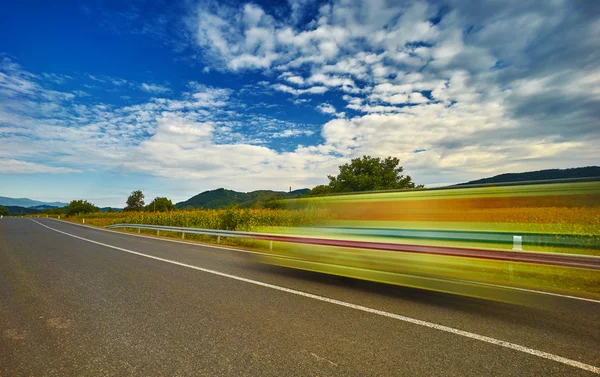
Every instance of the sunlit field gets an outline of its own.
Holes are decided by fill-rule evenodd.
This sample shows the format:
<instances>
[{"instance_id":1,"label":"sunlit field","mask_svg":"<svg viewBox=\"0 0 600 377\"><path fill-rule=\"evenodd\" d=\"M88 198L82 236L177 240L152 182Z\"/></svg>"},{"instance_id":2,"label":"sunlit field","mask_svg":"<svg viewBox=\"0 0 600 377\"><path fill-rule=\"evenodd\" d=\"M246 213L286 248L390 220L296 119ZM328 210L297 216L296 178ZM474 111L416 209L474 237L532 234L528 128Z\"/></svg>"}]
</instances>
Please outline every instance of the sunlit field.
<instances>
[{"instance_id":1,"label":"sunlit field","mask_svg":"<svg viewBox=\"0 0 600 377\"><path fill-rule=\"evenodd\" d=\"M223 209L221 210L204 210L157 212L124 212L94 213L70 217L66 220L81 222L85 217L85 223L91 225L104 226L121 223L144 224L228 230L251 231L264 227L285 227L310 226L319 224L327 219L325 210L284 210L262 209Z\"/></svg>"}]
</instances>

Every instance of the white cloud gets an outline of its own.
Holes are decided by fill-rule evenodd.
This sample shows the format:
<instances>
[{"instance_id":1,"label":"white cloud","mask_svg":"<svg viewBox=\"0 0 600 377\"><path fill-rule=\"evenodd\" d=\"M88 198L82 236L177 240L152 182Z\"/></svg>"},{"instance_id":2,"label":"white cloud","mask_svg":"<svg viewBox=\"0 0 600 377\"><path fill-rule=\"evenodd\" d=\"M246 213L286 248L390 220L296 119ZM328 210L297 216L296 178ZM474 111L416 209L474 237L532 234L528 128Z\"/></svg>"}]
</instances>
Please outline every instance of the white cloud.
<instances>
[{"instance_id":1,"label":"white cloud","mask_svg":"<svg viewBox=\"0 0 600 377\"><path fill-rule=\"evenodd\" d=\"M104 83L108 82L103 78L101 78L97 76L89 74L88 76L91 80L103 83Z\"/></svg>"},{"instance_id":2,"label":"white cloud","mask_svg":"<svg viewBox=\"0 0 600 377\"><path fill-rule=\"evenodd\" d=\"M179 96L156 84L142 83L158 98L120 108L106 104L82 104L74 93L57 91L43 84L44 78L24 71L12 61L3 59L0 72L0 124L1 158L28 161L47 159L54 165L77 169L88 164L213 183L239 189L264 188L271 184L302 186L323 182L325 176L335 172L337 165L362 154L398 157L419 183L453 182L509 171L596 164L599 157L595 146L600 142L600 70L598 60L600 23L593 5L563 1L522 2L517 0L468 2L451 0L444 9L441 3L424 1L394 2L379 0L335 0L321 5L307 1L290 1L287 5L264 8L254 2L233 6L211 2L199 4L188 22L192 40L205 64L204 69L244 79L242 71L265 75L238 92L191 83L187 92ZM241 95L261 95L260 102L269 102L274 92L287 93L288 101L307 110L337 116L320 127L321 141L314 145L296 145L295 137L312 134L320 129L254 113L256 103L245 103ZM30 147L32 135L36 135L35 150ZM284 147L269 144L276 137Z\"/></svg>"},{"instance_id":3,"label":"white cloud","mask_svg":"<svg viewBox=\"0 0 600 377\"><path fill-rule=\"evenodd\" d=\"M336 110L332 105L324 103L325 104L319 104L321 105L317 106L318 110L325 114L335 114L336 112Z\"/></svg>"},{"instance_id":4,"label":"white cloud","mask_svg":"<svg viewBox=\"0 0 600 377\"><path fill-rule=\"evenodd\" d=\"M289 167L281 165L282 154L261 144L273 139L290 140L302 136L310 136L315 132L304 125L232 110L237 105L230 89L216 88L189 82L189 92L183 94L180 99L154 98L147 102L123 107L115 107L103 104L89 105L76 104L67 112L57 103L41 96L32 101L15 101L22 111L14 112L7 102L0 104L0 123L8 125L0 128L0 144L8 146L0 150L1 173L62 173L109 169L131 172L139 172L171 178L183 178L197 182L206 179L217 183L225 177L236 177L229 185L257 184L248 174L269 174L262 183L279 181L289 174ZM305 179L308 173L299 172L298 179ZM40 100L46 106L51 110L40 109ZM52 165L43 164L38 161L51 161ZM257 128L250 132L247 127Z\"/></svg>"},{"instance_id":5,"label":"white cloud","mask_svg":"<svg viewBox=\"0 0 600 377\"><path fill-rule=\"evenodd\" d=\"M309 136L315 133L313 132L315 131L307 130L300 130L288 129L283 131L272 134L273 139L274 138L287 138L301 136L306 135L304 136Z\"/></svg>"},{"instance_id":6,"label":"white cloud","mask_svg":"<svg viewBox=\"0 0 600 377\"><path fill-rule=\"evenodd\" d=\"M166 93L170 91L170 89L164 86L158 85L159 84L154 84L142 83L140 86L142 90L152 93Z\"/></svg>"},{"instance_id":7,"label":"white cloud","mask_svg":"<svg viewBox=\"0 0 600 377\"><path fill-rule=\"evenodd\" d=\"M317 108L321 113L330 115L334 115L339 118L344 118L346 113L342 112L337 112L337 111L334 106L331 105L327 103L323 103L319 105L318 104Z\"/></svg>"},{"instance_id":8,"label":"white cloud","mask_svg":"<svg viewBox=\"0 0 600 377\"><path fill-rule=\"evenodd\" d=\"M63 167L57 167L24 161L17 160L13 159L4 159L0 158L0 174L21 174L44 173L78 173L82 171L74 169Z\"/></svg>"},{"instance_id":9,"label":"white cloud","mask_svg":"<svg viewBox=\"0 0 600 377\"><path fill-rule=\"evenodd\" d=\"M297 96L304 94L322 94L328 91L328 88L324 86L314 86L304 89L296 89L286 85L282 84L275 84L271 87L278 91L289 93Z\"/></svg>"},{"instance_id":10,"label":"white cloud","mask_svg":"<svg viewBox=\"0 0 600 377\"><path fill-rule=\"evenodd\" d=\"M298 85L304 85L305 81L301 76L287 76L289 77L285 77L285 80L291 83Z\"/></svg>"}]
</instances>

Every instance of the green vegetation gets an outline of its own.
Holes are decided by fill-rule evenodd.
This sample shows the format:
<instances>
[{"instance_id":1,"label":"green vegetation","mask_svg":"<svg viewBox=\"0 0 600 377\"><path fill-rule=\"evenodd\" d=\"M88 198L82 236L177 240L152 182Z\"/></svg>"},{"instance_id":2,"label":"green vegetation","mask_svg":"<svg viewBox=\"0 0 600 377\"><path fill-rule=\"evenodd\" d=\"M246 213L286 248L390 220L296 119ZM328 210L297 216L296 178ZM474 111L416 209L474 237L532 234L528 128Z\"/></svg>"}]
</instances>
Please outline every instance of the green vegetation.
<instances>
[{"instance_id":1,"label":"green vegetation","mask_svg":"<svg viewBox=\"0 0 600 377\"><path fill-rule=\"evenodd\" d=\"M542 180L567 179L595 177L600 177L600 166L591 166L589 167L585 167L566 169L551 169L518 173L513 173L503 174L487 178L467 182L459 185L474 184L482 184L499 183L518 182Z\"/></svg>"},{"instance_id":2,"label":"green vegetation","mask_svg":"<svg viewBox=\"0 0 600 377\"><path fill-rule=\"evenodd\" d=\"M144 206L144 195L141 190L136 190L131 193L126 202L127 206L124 209L124 211L139 211L143 210Z\"/></svg>"},{"instance_id":3,"label":"green vegetation","mask_svg":"<svg viewBox=\"0 0 600 377\"><path fill-rule=\"evenodd\" d=\"M64 208L49 208L42 211L42 214L54 216L59 216L59 215L63 216L66 215L67 212L66 207Z\"/></svg>"},{"instance_id":4,"label":"green vegetation","mask_svg":"<svg viewBox=\"0 0 600 377\"><path fill-rule=\"evenodd\" d=\"M318 185L309 191L308 196L317 196L324 195L332 193L331 187L328 185Z\"/></svg>"},{"instance_id":5,"label":"green vegetation","mask_svg":"<svg viewBox=\"0 0 600 377\"><path fill-rule=\"evenodd\" d=\"M333 193L361 192L368 191L409 189L423 188L423 186L415 184L410 176L401 174L404 169L399 165L400 161L395 157L389 157L385 159L376 158L369 156L364 156L361 158L352 159L350 163L339 166L339 172L337 176L328 175L329 184L316 186L307 194L310 196L315 196Z\"/></svg>"},{"instance_id":6,"label":"green vegetation","mask_svg":"<svg viewBox=\"0 0 600 377\"><path fill-rule=\"evenodd\" d=\"M152 211L165 212L174 210L175 208L171 200L165 197L156 197L152 202L145 207L145 211Z\"/></svg>"},{"instance_id":7,"label":"green vegetation","mask_svg":"<svg viewBox=\"0 0 600 377\"><path fill-rule=\"evenodd\" d=\"M7 206L3 206L8 209L10 215L24 215L39 214L43 211L42 210L34 208L23 207L19 206L13 206L5 205Z\"/></svg>"},{"instance_id":8,"label":"green vegetation","mask_svg":"<svg viewBox=\"0 0 600 377\"><path fill-rule=\"evenodd\" d=\"M3 216L8 216L10 214L8 208L4 207L5 206L0 206L0 215Z\"/></svg>"},{"instance_id":9,"label":"green vegetation","mask_svg":"<svg viewBox=\"0 0 600 377\"><path fill-rule=\"evenodd\" d=\"M292 191L288 193L281 191L259 190L246 193L220 188L215 190L205 191L185 201L176 204L177 209L190 209L194 208L213 209L229 207L248 208L282 208L283 204L278 203L279 199L293 198L306 193L310 190L303 189Z\"/></svg>"},{"instance_id":10,"label":"green vegetation","mask_svg":"<svg viewBox=\"0 0 600 377\"><path fill-rule=\"evenodd\" d=\"M70 217L68 220L80 222L82 218L86 218L86 224L104 226L120 223L146 224L172 226L191 227L209 229L216 229L246 231L254 231L270 227L284 227L317 225L326 219L326 212L322 211L306 210L258 209L231 209L158 212L129 212L95 213Z\"/></svg>"},{"instance_id":11,"label":"green vegetation","mask_svg":"<svg viewBox=\"0 0 600 377\"><path fill-rule=\"evenodd\" d=\"M99 208L94 205L86 200L72 200L66 208L66 212L67 216L72 216L90 213L98 212Z\"/></svg>"}]
</instances>

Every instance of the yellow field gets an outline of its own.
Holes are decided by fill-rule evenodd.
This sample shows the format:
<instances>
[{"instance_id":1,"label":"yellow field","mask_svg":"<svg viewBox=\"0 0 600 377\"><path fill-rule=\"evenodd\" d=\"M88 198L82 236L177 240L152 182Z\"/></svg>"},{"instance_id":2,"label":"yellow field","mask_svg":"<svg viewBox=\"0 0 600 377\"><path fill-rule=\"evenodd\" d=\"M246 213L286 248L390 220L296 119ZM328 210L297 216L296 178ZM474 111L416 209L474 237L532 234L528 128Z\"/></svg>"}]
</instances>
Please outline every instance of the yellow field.
<instances>
[{"instance_id":1,"label":"yellow field","mask_svg":"<svg viewBox=\"0 0 600 377\"><path fill-rule=\"evenodd\" d=\"M283 210L261 209L228 209L224 210L205 210L162 212L118 212L89 214L67 218L69 221L81 222L84 217L86 224L104 226L120 223L147 224L170 226L193 227L198 228L246 231L251 231L259 227L287 227L316 225L328 219L326 211L310 210Z\"/></svg>"}]
</instances>

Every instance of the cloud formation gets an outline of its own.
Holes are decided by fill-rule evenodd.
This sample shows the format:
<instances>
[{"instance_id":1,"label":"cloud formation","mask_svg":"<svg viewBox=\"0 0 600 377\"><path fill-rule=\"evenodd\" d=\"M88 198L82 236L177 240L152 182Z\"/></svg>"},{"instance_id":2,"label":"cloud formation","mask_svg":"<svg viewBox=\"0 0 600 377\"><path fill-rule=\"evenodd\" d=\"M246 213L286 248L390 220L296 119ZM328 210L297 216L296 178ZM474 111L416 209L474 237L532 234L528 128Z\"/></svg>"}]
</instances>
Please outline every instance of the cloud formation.
<instances>
[{"instance_id":1,"label":"cloud formation","mask_svg":"<svg viewBox=\"0 0 600 377\"><path fill-rule=\"evenodd\" d=\"M193 55L187 59L199 60L206 66L198 71L198 76L181 83L159 78L158 82L169 83L169 87L125 77L86 74L83 89L69 86L78 76L31 72L4 56L0 62L0 172L89 172L98 169L134 172L181 180L200 189L227 187L243 190L284 187L308 187L321 183L341 164L362 154L398 157L418 183L452 183L504 172L590 165L598 162L600 103L600 10L594 2L577 3L565 0L528 2L512 1L427 1L337 0L325 2L291 0L265 9L253 2L235 4L206 1L193 5L192 16L181 16ZM115 92L122 101L101 100L86 90L95 84L132 92ZM230 81L246 80L238 91L225 84L205 84L201 81L214 72Z\"/></svg>"},{"instance_id":2,"label":"cloud formation","mask_svg":"<svg viewBox=\"0 0 600 377\"><path fill-rule=\"evenodd\" d=\"M577 151L592 149L599 138L600 101L598 80L600 76L599 6L589 2L584 6L567 1L506 2L484 1L475 3L464 1L431 2L425 1L346 0L322 3L319 7L307 7L308 2L290 2L289 12L269 12L255 4L232 7L203 2L198 8L192 30L195 43L205 52L204 59L216 69L234 72L258 70L278 77L272 88L295 96L333 91L345 102L349 119L333 120L323 126L324 150L335 149L340 155L350 157L362 154L397 155L411 166L431 170L452 169L494 173L511 169L533 169L557 162L559 156L578 164ZM330 104L322 103L316 109L327 114L336 115ZM541 154L531 148L541 144L548 153ZM410 154L420 148L426 150L417 157Z\"/></svg>"},{"instance_id":3,"label":"cloud formation","mask_svg":"<svg viewBox=\"0 0 600 377\"><path fill-rule=\"evenodd\" d=\"M170 91L170 89L166 87L161 85L155 84L142 83L140 87L141 87L141 89L147 92L154 93L166 93Z\"/></svg>"}]
</instances>

